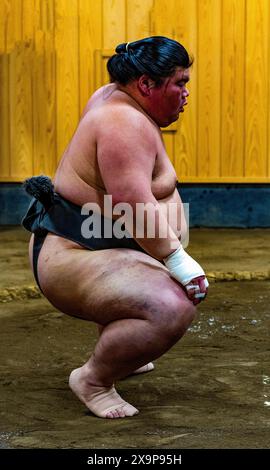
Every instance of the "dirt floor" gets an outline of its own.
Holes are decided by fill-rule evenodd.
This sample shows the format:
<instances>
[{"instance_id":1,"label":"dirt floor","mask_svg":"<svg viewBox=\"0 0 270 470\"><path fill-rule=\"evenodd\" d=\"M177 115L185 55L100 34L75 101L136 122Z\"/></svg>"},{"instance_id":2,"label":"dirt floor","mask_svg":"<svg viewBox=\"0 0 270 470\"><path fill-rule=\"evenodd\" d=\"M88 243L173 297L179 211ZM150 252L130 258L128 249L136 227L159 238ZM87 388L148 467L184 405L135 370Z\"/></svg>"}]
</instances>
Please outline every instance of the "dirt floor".
<instances>
[{"instance_id":1,"label":"dirt floor","mask_svg":"<svg viewBox=\"0 0 270 470\"><path fill-rule=\"evenodd\" d=\"M270 448L270 377L269 350L270 308L269 258L270 230L191 230L190 252L213 275L207 300L200 305L198 316L184 338L166 354L155 363L155 370L146 374L130 377L118 383L117 387L121 395L140 410L140 414L132 418L115 420L103 420L92 415L69 390L67 382L70 371L84 362L93 350L97 336L95 325L69 317L56 310L36 291L31 291L33 279L28 267L27 254L27 234L20 229L10 227L0 231L0 308L1 330L0 355L1 359L0 390L1 411L0 426L0 448L81 448L104 449L146 448L151 449ZM220 279L230 279L255 278L248 281L214 282Z\"/></svg>"}]
</instances>

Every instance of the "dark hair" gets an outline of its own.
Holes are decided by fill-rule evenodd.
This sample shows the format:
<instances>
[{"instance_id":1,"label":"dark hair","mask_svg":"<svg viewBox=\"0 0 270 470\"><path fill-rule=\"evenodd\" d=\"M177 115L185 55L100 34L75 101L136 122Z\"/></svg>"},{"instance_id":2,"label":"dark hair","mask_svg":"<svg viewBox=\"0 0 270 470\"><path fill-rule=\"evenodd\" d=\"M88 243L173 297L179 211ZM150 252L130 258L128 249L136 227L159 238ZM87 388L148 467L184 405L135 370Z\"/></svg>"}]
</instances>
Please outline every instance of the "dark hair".
<instances>
[{"instance_id":1,"label":"dark hair","mask_svg":"<svg viewBox=\"0 0 270 470\"><path fill-rule=\"evenodd\" d=\"M129 43L123 43L118 45L115 50L116 54L110 57L107 63L107 68L111 82L117 82L124 85L146 73L158 86L162 83L164 78L173 75L177 67L188 68L192 65L193 61L184 47L178 42L169 38L161 36L153 36Z\"/></svg>"}]
</instances>

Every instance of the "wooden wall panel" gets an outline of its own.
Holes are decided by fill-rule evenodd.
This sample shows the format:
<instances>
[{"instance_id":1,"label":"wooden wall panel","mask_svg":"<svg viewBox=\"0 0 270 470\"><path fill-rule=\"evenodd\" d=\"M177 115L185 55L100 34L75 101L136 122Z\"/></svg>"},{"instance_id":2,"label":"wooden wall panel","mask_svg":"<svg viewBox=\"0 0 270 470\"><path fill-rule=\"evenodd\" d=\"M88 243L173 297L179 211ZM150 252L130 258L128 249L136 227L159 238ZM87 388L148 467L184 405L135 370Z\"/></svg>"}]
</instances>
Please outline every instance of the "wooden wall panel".
<instances>
[{"instance_id":1,"label":"wooden wall panel","mask_svg":"<svg viewBox=\"0 0 270 470\"><path fill-rule=\"evenodd\" d=\"M9 13L9 3L6 1L1 1L0 4L0 54L5 54L6 50L7 28Z\"/></svg>"},{"instance_id":2,"label":"wooden wall panel","mask_svg":"<svg viewBox=\"0 0 270 470\"><path fill-rule=\"evenodd\" d=\"M126 5L126 23L127 29L126 40L131 42L148 36L150 35L150 14L153 7L153 0L127 0Z\"/></svg>"},{"instance_id":3,"label":"wooden wall panel","mask_svg":"<svg viewBox=\"0 0 270 470\"><path fill-rule=\"evenodd\" d=\"M109 77L107 69L107 62L109 58L110 57L114 54L114 50L110 49L111 50L96 50L94 56L95 61L94 62L95 77L94 78L95 89L99 88L105 84L109 83Z\"/></svg>"},{"instance_id":4,"label":"wooden wall panel","mask_svg":"<svg viewBox=\"0 0 270 470\"><path fill-rule=\"evenodd\" d=\"M23 0L22 3L22 10L21 14L22 22L22 40L25 41L31 42L34 36L35 22L35 0Z\"/></svg>"},{"instance_id":5,"label":"wooden wall panel","mask_svg":"<svg viewBox=\"0 0 270 470\"><path fill-rule=\"evenodd\" d=\"M245 52L245 0L226 0L222 2L222 57L221 80L221 114L222 118L220 156L221 156L221 175L225 177L243 175L244 167L244 159L245 143L244 134L245 130L244 125L244 94Z\"/></svg>"},{"instance_id":6,"label":"wooden wall panel","mask_svg":"<svg viewBox=\"0 0 270 470\"><path fill-rule=\"evenodd\" d=\"M126 7L125 0L103 0L103 18L102 16L103 24L103 49L114 49L118 44L126 41Z\"/></svg>"},{"instance_id":7,"label":"wooden wall panel","mask_svg":"<svg viewBox=\"0 0 270 470\"><path fill-rule=\"evenodd\" d=\"M270 180L270 81L268 78L268 86L267 93L268 91L267 110L268 125L267 136L267 170L266 174L269 182ZM269 22L268 23L268 45L270 41L270 8L268 11ZM267 60L268 68L268 75L270 72L270 47L268 47L268 56Z\"/></svg>"},{"instance_id":8,"label":"wooden wall panel","mask_svg":"<svg viewBox=\"0 0 270 470\"><path fill-rule=\"evenodd\" d=\"M10 118L10 146L11 162L10 160L11 175L16 178L24 178L33 172L33 137L32 114L32 81L31 72L32 68L31 57L32 47L25 42L18 42L14 49L10 54L10 63L9 77L10 81L9 94Z\"/></svg>"},{"instance_id":9,"label":"wooden wall panel","mask_svg":"<svg viewBox=\"0 0 270 470\"><path fill-rule=\"evenodd\" d=\"M74 132L78 123L79 117L79 80L78 31L79 24L78 19L78 0L69 0L67 9L67 4L66 0L57 0L55 3L55 36L56 58L56 74L57 118L57 160L60 159Z\"/></svg>"},{"instance_id":10,"label":"wooden wall panel","mask_svg":"<svg viewBox=\"0 0 270 470\"><path fill-rule=\"evenodd\" d=\"M6 12L7 15L5 23L6 43L6 52L12 51L17 44L22 40L22 0L4 0L5 4Z\"/></svg>"},{"instance_id":11,"label":"wooden wall panel","mask_svg":"<svg viewBox=\"0 0 270 470\"><path fill-rule=\"evenodd\" d=\"M1 141L0 150L0 177L3 180L9 180L10 176L10 163L11 159L10 152L10 126L9 103L9 55L0 54L0 143Z\"/></svg>"},{"instance_id":12,"label":"wooden wall panel","mask_svg":"<svg viewBox=\"0 0 270 470\"><path fill-rule=\"evenodd\" d=\"M244 176L260 177L267 174L267 163L268 153L267 149L268 131L269 91L268 87L269 79L269 58L268 54L269 46L269 1L265 0L247 0L246 46L247 50L246 69L246 82L245 93L246 109L245 122L246 130L245 134L246 152Z\"/></svg>"},{"instance_id":13,"label":"wooden wall panel","mask_svg":"<svg viewBox=\"0 0 270 470\"><path fill-rule=\"evenodd\" d=\"M220 2L215 0L199 0L198 5L198 73L199 77L198 84L198 106L197 110L198 128L198 136L197 161L198 175L209 178L220 176L220 127L221 123L220 110L220 64L221 56L220 52L221 8Z\"/></svg>"},{"instance_id":14,"label":"wooden wall panel","mask_svg":"<svg viewBox=\"0 0 270 470\"><path fill-rule=\"evenodd\" d=\"M175 31L175 39L185 46L191 56L195 59L190 72L191 79L187 86L190 94L188 98L188 104L184 112L180 117L177 126L178 131L175 135L174 142L174 165L180 181L191 177L196 178L197 172L197 132L198 128L197 113L197 92L198 74L197 69L198 65L197 54L197 5L196 0L189 0L189 7L186 8L186 0L180 0L176 2L174 15L175 21L174 29Z\"/></svg>"},{"instance_id":15,"label":"wooden wall panel","mask_svg":"<svg viewBox=\"0 0 270 470\"><path fill-rule=\"evenodd\" d=\"M171 1L163 0L155 0L153 6L152 13L151 11L153 35L157 35L166 36L170 37L174 39L175 37L175 26L176 12L177 4L178 0L169 0Z\"/></svg>"},{"instance_id":16,"label":"wooden wall panel","mask_svg":"<svg viewBox=\"0 0 270 470\"><path fill-rule=\"evenodd\" d=\"M164 132L163 135L163 139L167 154L172 162L174 158L174 133L172 132Z\"/></svg>"},{"instance_id":17,"label":"wooden wall panel","mask_svg":"<svg viewBox=\"0 0 270 470\"><path fill-rule=\"evenodd\" d=\"M106 62L117 44L151 35L167 35L180 41L195 58L191 73L189 104L178 121L162 131L169 157L173 162L181 182L270 182L270 47L270 0L189 0L188 4L183 0L0 0L0 181L21 181L29 175L44 173L53 175L58 161L73 134L84 106L95 89L108 81Z\"/></svg>"},{"instance_id":18,"label":"wooden wall panel","mask_svg":"<svg viewBox=\"0 0 270 470\"><path fill-rule=\"evenodd\" d=\"M11 159L10 148L10 124L9 101L9 56L7 53L8 34L10 36L11 31L10 20L10 1L2 1L0 4L0 140L1 144L0 149L0 180L9 180L10 176L10 163Z\"/></svg>"},{"instance_id":19,"label":"wooden wall panel","mask_svg":"<svg viewBox=\"0 0 270 470\"><path fill-rule=\"evenodd\" d=\"M96 50L100 50L102 46L102 0L79 0L79 88L80 110L81 114L90 96L95 88L95 68L94 55Z\"/></svg>"},{"instance_id":20,"label":"wooden wall panel","mask_svg":"<svg viewBox=\"0 0 270 470\"><path fill-rule=\"evenodd\" d=\"M56 89L55 83L56 75L56 56L54 40L55 22L54 0L35 0L35 6L34 56L32 74L33 72L33 173L38 174L43 173L52 176L56 166Z\"/></svg>"}]
</instances>

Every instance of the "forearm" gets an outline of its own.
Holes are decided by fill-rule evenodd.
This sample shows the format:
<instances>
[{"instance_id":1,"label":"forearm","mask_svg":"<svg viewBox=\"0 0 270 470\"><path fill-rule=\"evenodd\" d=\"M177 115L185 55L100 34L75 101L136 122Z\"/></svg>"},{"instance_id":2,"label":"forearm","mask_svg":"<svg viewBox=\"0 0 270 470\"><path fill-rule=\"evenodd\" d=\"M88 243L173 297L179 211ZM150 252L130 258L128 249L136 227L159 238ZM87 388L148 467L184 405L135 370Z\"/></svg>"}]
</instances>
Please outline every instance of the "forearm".
<instances>
[{"instance_id":1,"label":"forearm","mask_svg":"<svg viewBox=\"0 0 270 470\"><path fill-rule=\"evenodd\" d=\"M134 221L139 229L139 233L135 233L134 237L139 245L151 256L160 260L168 256L179 248L181 244L177 235L168 222L167 218L164 214L161 207L158 205L153 216L148 216L144 213L144 218L143 231L140 216Z\"/></svg>"},{"instance_id":2,"label":"forearm","mask_svg":"<svg viewBox=\"0 0 270 470\"><path fill-rule=\"evenodd\" d=\"M180 247L179 234L169 225L167 214L156 199L153 197L149 202L149 197L143 201L140 198L140 203L129 200L129 206L132 210L125 218L125 226L128 231L141 247L152 257L161 260L168 256Z\"/></svg>"}]
</instances>

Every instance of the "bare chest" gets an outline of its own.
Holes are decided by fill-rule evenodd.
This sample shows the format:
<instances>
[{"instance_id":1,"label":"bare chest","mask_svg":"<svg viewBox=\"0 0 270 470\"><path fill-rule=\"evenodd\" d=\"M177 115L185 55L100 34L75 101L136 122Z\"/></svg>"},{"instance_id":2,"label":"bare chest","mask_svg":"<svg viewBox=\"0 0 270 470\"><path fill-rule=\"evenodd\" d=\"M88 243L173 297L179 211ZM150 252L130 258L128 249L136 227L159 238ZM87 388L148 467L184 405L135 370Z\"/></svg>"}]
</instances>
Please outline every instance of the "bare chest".
<instances>
[{"instance_id":1,"label":"bare chest","mask_svg":"<svg viewBox=\"0 0 270 470\"><path fill-rule=\"evenodd\" d=\"M152 175L152 183L151 188L153 194L157 200L166 198L174 192L177 182L177 176L174 168L165 151L166 150L161 149L158 153Z\"/></svg>"}]
</instances>

